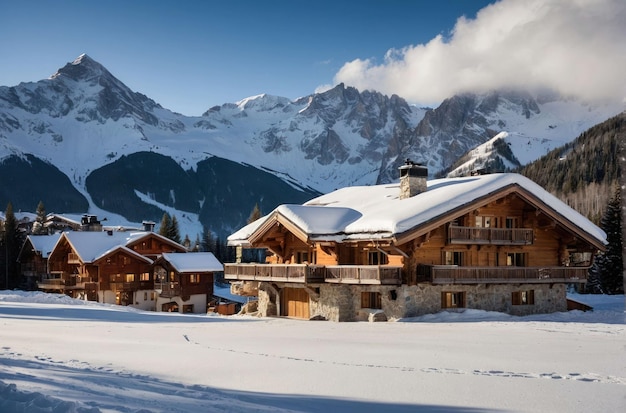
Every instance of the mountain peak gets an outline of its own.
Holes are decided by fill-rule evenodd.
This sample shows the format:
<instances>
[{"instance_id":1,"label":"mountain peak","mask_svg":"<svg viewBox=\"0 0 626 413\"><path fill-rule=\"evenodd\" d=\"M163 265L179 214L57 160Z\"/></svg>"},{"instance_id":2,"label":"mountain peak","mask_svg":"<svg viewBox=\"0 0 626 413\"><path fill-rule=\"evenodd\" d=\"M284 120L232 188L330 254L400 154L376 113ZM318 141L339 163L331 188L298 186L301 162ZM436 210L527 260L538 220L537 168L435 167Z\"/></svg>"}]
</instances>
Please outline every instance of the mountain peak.
<instances>
[{"instance_id":1,"label":"mountain peak","mask_svg":"<svg viewBox=\"0 0 626 413\"><path fill-rule=\"evenodd\" d=\"M80 55L71 63L74 65L80 64L84 62L93 62L93 58L92 60L86 53L84 53Z\"/></svg>"},{"instance_id":2,"label":"mountain peak","mask_svg":"<svg viewBox=\"0 0 626 413\"><path fill-rule=\"evenodd\" d=\"M73 80L86 80L103 75L110 75L108 71L101 64L90 58L87 54L83 53L72 62L67 64L51 76L50 79L54 79L60 77L67 77Z\"/></svg>"}]
</instances>

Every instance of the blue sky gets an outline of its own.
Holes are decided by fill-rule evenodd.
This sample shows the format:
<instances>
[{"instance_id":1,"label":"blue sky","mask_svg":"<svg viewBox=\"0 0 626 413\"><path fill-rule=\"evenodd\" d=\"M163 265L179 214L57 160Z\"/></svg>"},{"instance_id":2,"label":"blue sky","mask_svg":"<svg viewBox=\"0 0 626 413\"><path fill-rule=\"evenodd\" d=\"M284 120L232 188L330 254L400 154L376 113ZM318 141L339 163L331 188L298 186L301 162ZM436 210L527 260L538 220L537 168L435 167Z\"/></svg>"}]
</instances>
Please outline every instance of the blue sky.
<instances>
[{"instance_id":1,"label":"blue sky","mask_svg":"<svg viewBox=\"0 0 626 413\"><path fill-rule=\"evenodd\" d=\"M415 0L303 1L298 0L180 1L139 0L129 1L34 1L0 0L0 85L7 86L44 79L85 52L132 89L145 94L167 108L188 115L199 115L210 107L264 93L295 99L343 82L363 90L372 89L388 94L395 93L416 104L435 104L455 92L515 83L540 87L555 84L563 91L599 69L585 65L562 80L562 72L584 57L594 62L610 60L619 69L626 67L624 9L622 0L596 0L591 17L586 5L571 5L572 0L548 0L552 7L545 7L546 0L505 0L498 2L470 0L422 1ZM615 70L602 74L603 85L585 84L586 90L616 90L625 97L623 75ZM494 65L503 69L494 73Z\"/></svg>"}]
</instances>

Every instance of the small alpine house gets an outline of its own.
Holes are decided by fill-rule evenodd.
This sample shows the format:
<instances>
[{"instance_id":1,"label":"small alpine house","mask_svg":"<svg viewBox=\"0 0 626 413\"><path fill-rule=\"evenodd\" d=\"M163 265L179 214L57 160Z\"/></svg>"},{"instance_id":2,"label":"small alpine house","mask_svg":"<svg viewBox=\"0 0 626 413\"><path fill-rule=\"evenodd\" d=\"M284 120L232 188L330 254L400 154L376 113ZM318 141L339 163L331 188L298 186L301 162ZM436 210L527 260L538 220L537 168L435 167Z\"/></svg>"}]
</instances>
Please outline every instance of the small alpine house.
<instances>
[{"instance_id":1,"label":"small alpine house","mask_svg":"<svg viewBox=\"0 0 626 413\"><path fill-rule=\"evenodd\" d=\"M190 313L206 312L208 301L213 295L214 272L223 272L223 266L211 252L196 252L192 253L164 253L154 261L155 288L159 294L156 305L157 311L179 312Z\"/></svg>"},{"instance_id":2,"label":"small alpine house","mask_svg":"<svg viewBox=\"0 0 626 413\"><path fill-rule=\"evenodd\" d=\"M586 282L587 272L595 253L605 249L606 234L587 219L530 180L518 174L495 174L427 181L427 168L408 161L400 169L400 184L347 187L316 198L302 205L281 205L269 214L237 231L228 238L229 245L245 248L266 248L266 263L234 263L225 265L225 278L232 282L252 284L247 290L258 288L259 314L344 321L395 319L466 308L504 312L519 315L567 310L566 284Z\"/></svg>"}]
</instances>

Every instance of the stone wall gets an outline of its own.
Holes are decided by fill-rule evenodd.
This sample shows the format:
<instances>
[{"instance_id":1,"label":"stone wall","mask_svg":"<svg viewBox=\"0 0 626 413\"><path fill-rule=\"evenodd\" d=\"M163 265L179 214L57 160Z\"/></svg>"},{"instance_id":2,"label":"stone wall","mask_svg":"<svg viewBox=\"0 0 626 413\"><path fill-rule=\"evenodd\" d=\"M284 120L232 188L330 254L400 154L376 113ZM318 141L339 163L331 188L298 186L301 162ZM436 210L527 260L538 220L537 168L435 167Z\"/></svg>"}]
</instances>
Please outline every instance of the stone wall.
<instances>
[{"instance_id":1,"label":"stone wall","mask_svg":"<svg viewBox=\"0 0 626 413\"><path fill-rule=\"evenodd\" d=\"M444 310L455 311L459 309L442 309L442 292L465 292L465 308L508 313L514 315L523 315L567 311L566 292L565 284L487 284L465 285L433 285L426 283L415 285L388 286L378 285L319 284L319 294L309 294L310 317L322 318L332 321L366 321L372 313L361 308L361 292L380 292L382 312L390 320L436 313ZM280 304L279 292L267 282L259 285L258 307L260 316L277 316ZM534 291L534 305L512 305L512 292ZM290 287L305 287L289 284ZM282 288L283 284L276 287Z\"/></svg>"}]
</instances>

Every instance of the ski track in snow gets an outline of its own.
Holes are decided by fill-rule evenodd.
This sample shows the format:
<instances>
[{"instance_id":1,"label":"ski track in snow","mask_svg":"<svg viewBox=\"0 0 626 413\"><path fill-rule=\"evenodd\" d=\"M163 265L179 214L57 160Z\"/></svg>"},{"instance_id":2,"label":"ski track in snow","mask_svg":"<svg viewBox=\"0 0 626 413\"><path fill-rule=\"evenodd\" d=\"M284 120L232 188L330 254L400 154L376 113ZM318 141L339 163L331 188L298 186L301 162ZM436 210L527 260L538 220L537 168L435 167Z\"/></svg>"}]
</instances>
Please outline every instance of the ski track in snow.
<instances>
[{"instance_id":1,"label":"ski track in snow","mask_svg":"<svg viewBox=\"0 0 626 413\"><path fill-rule=\"evenodd\" d=\"M29 403L44 408L49 407L52 411L86 413L99 413L105 411L149 413L162 411L161 400L167 399L169 407L174 399L179 409L167 411L173 413L195 411L223 411L227 412L250 411L292 412L300 409L281 407L252 393L232 395L228 392L201 385L187 385L163 380L146 375L130 373L112 368L110 364L103 366L93 366L88 362L72 359L67 361L54 359L45 355L37 355L34 360L23 359L23 354L6 346L0 348L0 393L12 393L20 403ZM566 373L552 372L540 373L477 369L469 370L435 367L420 368L379 364L342 362L282 355L211 346L194 340L184 333L181 338L192 345L218 352L227 352L250 357L267 357L299 363L314 363L353 368L388 369L410 374L430 374L483 376L496 378L570 380L586 383L607 384L626 386L626 378L602 375L590 372L583 373L573 372ZM62 389L65 396L75 394L77 400L85 400L85 394L90 402L71 402L42 395L38 392L28 393L18 392L16 384L3 385L3 374L1 366L6 366L19 373L11 379L19 384L21 380L38 383L48 389ZM41 371L48 372L42 377ZM58 393L53 390L50 394Z\"/></svg>"},{"instance_id":2,"label":"ski track in snow","mask_svg":"<svg viewBox=\"0 0 626 413\"><path fill-rule=\"evenodd\" d=\"M17 402L13 404L0 404L0 411L4 412L43 411L82 413L99 413L105 411L147 413L164 411L160 400L167 399L168 413L187 413L193 411L208 411L235 412L247 411L262 412L293 412L293 409L284 409L270 403L265 406L257 400L253 394L233 396L227 392L200 385L188 385L166 381L146 375L129 373L108 367L95 367L86 362L77 360L61 361L42 355L34 357L37 361L21 359L22 353L11 351L11 347L1 347L0 352L0 395L5 396L10 393ZM56 389L62 390L64 394L77 394L76 399L85 399L85 394L93 401L77 403L66 401L43 395L39 392L19 392L18 387L21 380L38 383L48 389L53 389L47 394L57 394ZM11 380L19 384L4 384L2 366L13 368L19 374L10 376ZM170 406L177 400L178 409L171 410ZM43 370L48 374L41 376Z\"/></svg>"},{"instance_id":3,"label":"ski track in snow","mask_svg":"<svg viewBox=\"0 0 626 413\"><path fill-rule=\"evenodd\" d=\"M200 346L210 350L240 354L250 356L272 357L273 358L301 362L313 363L362 368L388 369L406 372L419 372L444 374L473 375L499 377L521 378L534 379L551 379L574 380L583 382L626 385L626 378L611 376L604 376L593 373L579 373L575 372L567 373L560 373L554 372L542 373L515 372L496 370L486 370L476 369L469 371L459 369L441 368L418 368L406 366L396 366L362 363L353 363L321 360L321 359L302 358L277 354L273 354L216 347L197 342L192 340L185 333L184 339L192 344Z\"/></svg>"}]
</instances>

